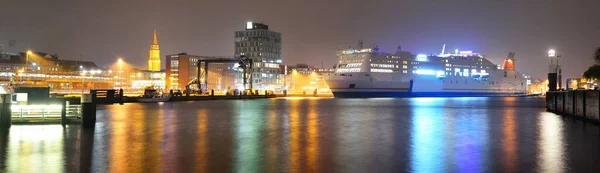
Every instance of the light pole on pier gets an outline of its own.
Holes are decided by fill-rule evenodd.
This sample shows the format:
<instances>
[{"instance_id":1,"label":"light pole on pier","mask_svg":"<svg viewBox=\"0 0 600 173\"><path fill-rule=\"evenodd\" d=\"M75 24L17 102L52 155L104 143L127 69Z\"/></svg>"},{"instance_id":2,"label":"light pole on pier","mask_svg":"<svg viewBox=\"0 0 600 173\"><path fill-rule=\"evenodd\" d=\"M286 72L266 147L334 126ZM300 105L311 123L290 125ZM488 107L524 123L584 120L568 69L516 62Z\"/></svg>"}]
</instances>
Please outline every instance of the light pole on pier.
<instances>
[{"instance_id":1,"label":"light pole on pier","mask_svg":"<svg viewBox=\"0 0 600 173\"><path fill-rule=\"evenodd\" d=\"M549 91L556 91L560 89L562 85L562 76L561 67L558 61L561 56L557 54L555 50L551 48L548 52L548 56L550 59L548 78L549 83L548 85Z\"/></svg>"}]
</instances>

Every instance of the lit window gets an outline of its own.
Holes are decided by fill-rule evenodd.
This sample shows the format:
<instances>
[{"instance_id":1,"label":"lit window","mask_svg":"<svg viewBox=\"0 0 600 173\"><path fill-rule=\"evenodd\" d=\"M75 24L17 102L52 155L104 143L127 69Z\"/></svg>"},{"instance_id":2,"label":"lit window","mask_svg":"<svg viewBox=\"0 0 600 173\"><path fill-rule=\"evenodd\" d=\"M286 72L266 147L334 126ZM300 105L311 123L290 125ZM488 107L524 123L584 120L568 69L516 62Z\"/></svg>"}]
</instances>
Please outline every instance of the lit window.
<instances>
[{"instance_id":1,"label":"lit window","mask_svg":"<svg viewBox=\"0 0 600 173\"><path fill-rule=\"evenodd\" d=\"M374 68L369 71L373 72L388 73L392 73L393 72L392 69L378 69Z\"/></svg>"}]
</instances>

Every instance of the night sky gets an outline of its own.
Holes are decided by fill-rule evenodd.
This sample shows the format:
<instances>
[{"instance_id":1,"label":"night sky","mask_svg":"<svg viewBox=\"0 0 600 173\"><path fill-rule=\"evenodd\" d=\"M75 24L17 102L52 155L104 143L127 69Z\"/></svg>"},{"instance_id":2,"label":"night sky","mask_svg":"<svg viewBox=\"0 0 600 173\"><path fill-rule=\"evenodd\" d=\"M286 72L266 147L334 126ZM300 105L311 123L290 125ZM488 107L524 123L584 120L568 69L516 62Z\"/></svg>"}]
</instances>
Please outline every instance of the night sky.
<instances>
[{"instance_id":1,"label":"night sky","mask_svg":"<svg viewBox=\"0 0 600 173\"><path fill-rule=\"evenodd\" d=\"M58 53L63 59L80 59L93 61L102 66L114 63L117 56L123 56L126 61L143 68L147 67L148 51L153 30L157 29L163 61L165 55L186 52L190 54L214 56L233 56L234 31L244 29L246 21L262 22L269 25L270 29L282 33L283 50L283 63L288 64L305 63L319 67L323 64L330 68L337 59L335 52L340 47L356 46L358 40L364 40L365 45L377 44L383 51L392 52L400 45L406 50L415 53L439 53L443 44L447 44L447 49L472 50L486 54L488 59L499 65L511 50L516 53L518 70L538 78L545 78L549 61L546 57L548 48L554 48L562 55L563 73L565 77L578 77L593 62L591 58L595 48L600 46L600 1L594 0L401 0L380 1L376 0L299 0L295 1L279 0L256 0L246 1L214 0L210 1L196 0L181 1L169 0L129 0L125 3L115 0L0 0L0 44L5 45L5 51L22 51L28 48L43 52ZM16 40L17 46L9 49L7 40Z\"/></svg>"}]
</instances>

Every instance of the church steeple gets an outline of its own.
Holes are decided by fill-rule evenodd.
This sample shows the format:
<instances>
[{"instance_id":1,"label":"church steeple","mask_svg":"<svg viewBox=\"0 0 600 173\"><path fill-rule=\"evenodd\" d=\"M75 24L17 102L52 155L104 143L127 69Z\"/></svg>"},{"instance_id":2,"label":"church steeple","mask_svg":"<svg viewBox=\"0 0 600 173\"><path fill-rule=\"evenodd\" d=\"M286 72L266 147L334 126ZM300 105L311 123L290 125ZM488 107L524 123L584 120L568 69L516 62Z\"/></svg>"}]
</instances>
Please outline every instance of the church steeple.
<instances>
[{"instance_id":1,"label":"church steeple","mask_svg":"<svg viewBox=\"0 0 600 173\"><path fill-rule=\"evenodd\" d=\"M153 45L158 45L158 42L156 30L154 30L153 37Z\"/></svg>"},{"instance_id":2,"label":"church steeple","mask_svg":"<svg viewBox=\"0 0 600 173\"><path fill-rule=\"evenodd\" d=\"M157 34L156 30L154 30L153 35L153 39L152 43L150 47L148 65L148 70L153 71L160 71L160 62L161 64L160 57L160 51L158 43Z\"/></svg>"}]
</instances>

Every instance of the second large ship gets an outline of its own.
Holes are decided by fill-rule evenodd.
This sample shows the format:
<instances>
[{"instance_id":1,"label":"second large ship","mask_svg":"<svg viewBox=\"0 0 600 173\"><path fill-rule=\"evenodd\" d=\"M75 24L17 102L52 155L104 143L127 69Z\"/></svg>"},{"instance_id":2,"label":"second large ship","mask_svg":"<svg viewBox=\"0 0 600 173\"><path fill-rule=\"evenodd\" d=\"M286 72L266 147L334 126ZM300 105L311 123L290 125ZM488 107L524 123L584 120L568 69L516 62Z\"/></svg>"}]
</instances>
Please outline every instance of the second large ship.
<instances>
[{"instance_id":1,"label":"second large ship","mask_svg":"<svg viewBox=\"0 0 600 173\"><path fill-rule=\"evenodd\" d=\"M382 52L377 48L351 48L337 51L338 58L335 73L326 75L325 79L335 97L437 97L484 96L518 96L526 94L527 84L527 79L525 75L515 71L514 53L510 53L501 67L489 61L481 54L470 51L462 51L456 50L452 53L445 53L443 49L439 55L413 54L399 49L393 54Z\"/></svg>"}]
</instances>

